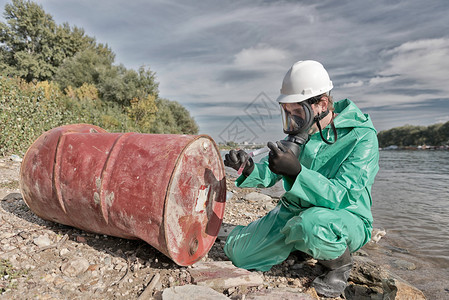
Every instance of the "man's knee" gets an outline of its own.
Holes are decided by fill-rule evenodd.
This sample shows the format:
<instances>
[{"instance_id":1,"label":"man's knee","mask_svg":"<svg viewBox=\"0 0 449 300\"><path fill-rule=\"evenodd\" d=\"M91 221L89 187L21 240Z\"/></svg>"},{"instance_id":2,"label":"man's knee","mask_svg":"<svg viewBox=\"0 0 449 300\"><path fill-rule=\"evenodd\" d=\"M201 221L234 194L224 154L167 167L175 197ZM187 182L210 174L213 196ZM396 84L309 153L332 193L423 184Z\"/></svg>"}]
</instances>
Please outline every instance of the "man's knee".
<instances>
[{"instance_id":1,"label":"man's knee","mask_svg":"<svg viewBox=\"0 0 449 300\"><path fill-rule=\"evenodd\" d=\"M320 207L313 207L303 211L300 215L291 219L286 225L283 231L287 233L287 238L288 242L293 243L296 249L304 252L316 258L323 259L329 259L336 255L339 251L343 252L346 247L346 231L339 217L332 210Z\"/></svg>"},{"instance_id":2,"label":"man's knee","mask_svg":"<svg viewBox=\"0 0 449 300\"><path fill-rule=\"evenodd\" d=\"M298 234L304 237L313 238L317 234L323 230L329 230L329 227L333 227L330 224L338 223L339 220L335 216L330 209L319 207L312 207L303 211L299 216L292 218L292 220L287 223L287 226L292 225L296 225L298 230L297 234Z\"/></svg>"}]
</instances>

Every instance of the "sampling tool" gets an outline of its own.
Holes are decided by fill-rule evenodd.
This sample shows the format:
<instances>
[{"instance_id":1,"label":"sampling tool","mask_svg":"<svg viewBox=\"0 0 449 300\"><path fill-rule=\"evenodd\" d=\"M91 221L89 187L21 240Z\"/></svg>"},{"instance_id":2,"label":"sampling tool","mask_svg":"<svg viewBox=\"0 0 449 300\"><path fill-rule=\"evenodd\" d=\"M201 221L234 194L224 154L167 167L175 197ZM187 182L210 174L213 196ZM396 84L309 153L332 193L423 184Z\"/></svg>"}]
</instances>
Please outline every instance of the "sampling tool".
<instances>
[{"instance_id":1,"label":"sampling tool","mask_svg":"<svg viewBox=\"0 0 449 300\"><path fill-rule=\"evenodd\" d=\"M271 150L267 147L266 147L250 152L245 160L241 165L237 172L239 176L240 175L241 175L245 166L250 158L261 154L269 152Z\"/></svg>"}]
</instances>

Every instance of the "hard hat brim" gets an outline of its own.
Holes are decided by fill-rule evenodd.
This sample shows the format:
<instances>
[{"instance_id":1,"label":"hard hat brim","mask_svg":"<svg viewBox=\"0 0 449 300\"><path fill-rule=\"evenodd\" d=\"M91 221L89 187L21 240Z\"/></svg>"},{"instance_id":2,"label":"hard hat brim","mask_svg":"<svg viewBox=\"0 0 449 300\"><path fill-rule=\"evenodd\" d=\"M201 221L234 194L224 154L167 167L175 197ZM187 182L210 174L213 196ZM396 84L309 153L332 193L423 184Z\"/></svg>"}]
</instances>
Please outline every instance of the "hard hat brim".
<instances>
[{"instance_id":1,"label":"hard hat brim","mask_svg":"<svg viewBox=\"0 0 449 300\"><path fill-rule=\"evenodd\" d=\"M309 98L314 97L312 96L300 94L289 94L291 95L280 94L277 99L277 102L280 103L294 103L301 102L308 99Z\"/></svg>"}]
</instances>

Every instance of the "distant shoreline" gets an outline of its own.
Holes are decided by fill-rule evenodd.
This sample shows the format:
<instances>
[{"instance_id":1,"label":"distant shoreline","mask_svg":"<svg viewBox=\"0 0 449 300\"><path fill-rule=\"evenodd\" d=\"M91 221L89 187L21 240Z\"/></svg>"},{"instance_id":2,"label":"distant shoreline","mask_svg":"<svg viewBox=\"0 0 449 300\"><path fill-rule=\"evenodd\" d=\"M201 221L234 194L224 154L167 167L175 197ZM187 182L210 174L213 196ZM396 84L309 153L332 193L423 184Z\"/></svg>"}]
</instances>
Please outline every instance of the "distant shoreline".
<instances>
[{"instance_id":1,"label":"distant shoreline","mask_svg":"<svg viewBox=\"0 0 449 300\"><path fill-rule=\"evenodd\" d=\"M449 150L449 146L448 145L442 146L425 146L427 145L420 146L399 146L391 145L391 146L380 148L378 149L382 151L387 151L406 150L420 151L423 150Z\"/></svg>"},{"instance_id":2,"label":"distant shoreline","mask_svg":"<svg viewBox=\"0 0 449 300\"><path fill-rule=\"evenodd\" d=\"M449 150L449 145L439 146L428 146L424 145L422 146L400 146L390 145L392 146L384 147L379 147L380 152L381 151L396 151L401 150L414 151L431 150L436 151L434 150L440 151ZM257 149L265 147L265 146L266 145L263 144L259 145L237 145L234 147L227 146L221 145L218 146L220 150L225 151L236 149L250 150Z\"/></svg>"}]
</instances>

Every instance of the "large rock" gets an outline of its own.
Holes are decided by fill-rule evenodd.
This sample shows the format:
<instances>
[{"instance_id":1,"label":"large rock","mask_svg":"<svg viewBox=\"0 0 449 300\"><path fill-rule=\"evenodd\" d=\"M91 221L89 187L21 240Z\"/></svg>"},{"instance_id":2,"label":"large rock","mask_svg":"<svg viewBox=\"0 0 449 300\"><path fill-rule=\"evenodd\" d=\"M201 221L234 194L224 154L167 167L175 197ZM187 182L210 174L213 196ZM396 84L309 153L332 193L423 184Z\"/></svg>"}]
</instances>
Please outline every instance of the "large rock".
<instances>
[{"instance_id":1,"label":"large rock","mask_svg":"<svg viewBox=\"0 0 449 300\"><path fill-rule=\"evenodd\" d=\"M418 289L414 287L390 272L380 267L367 257L355 256L354 259L354 266L349 279L349 285L345 292L347 299L362 300L368 299L372 300L377 299L394 299L398 300L405 299L412 299L417 300L426 299L423 293Z\"/></svg>"},{"instance_id":2,"label":"large rock","mask_svg":"<svg viewBox=\"0 0 449 300\"><path fill-rule=\"evenodd\" d=\"M245 299L252 300L270 300L274 299L291 300L314 300L319 299L318 296L313 297L310 295L303 292L302 289L283 288L281 289L269 289L261 291L255 293L247 294Z\"/></svg>"},{"instance_id":3,"label":"large rock","mask_svg":"<svg viewBox=\"0 0 449 300\"><path fill-rule=\"evenodd\" d=\"M189 269L189 272L192 277L194 283L198 285L210 287L218 291L222 291L232 287L243 286L258 286L263 284L263 277L257 273L253 272L233 266L230 261L218 261L216 262L203 262L195 264L193 268Z\"/></svg>"},{"instance_id":4,"label":"large rock","mask_svg":"<svg viewBox=\"0 0 449 300\"><path fill-rule=\"evenodd\" d=\"M260 193L256 192L253 192L246 194L243 199L248 202L251 203L256 203L258 204L266 210L270 210L275 209L276 205L273 201L273 200L270 196Z\"/></svg>"},{"instance_id":5,"label":"large rock","mask_svg":"<svg viewBox=\"0 0 449 300\"><path fill-rule=\"evenodd\" d=\"M222 241L226 241L227 238L231 232L236 226L237 225L226 224L228 223L222 223L222 225L220 228L219 232L217 236L217 239Z\"/></svg>"},{"instance_id":6,"label":"large rock","mask_svg":"<svg viewBox=\"0 0 449 300\"><path fill-rule=\"evenodd\" d=\"M89 267L89 262L84 258L78 257L80 258L75 258L62 264L61 269L61 270L64 275L72 277L77 276L85 272Z\"/></svg>"},{"instance_id":7,"label":"large rock","mask_svg":"<svg viewBox=\"0 0 449 300\"><path fill-rule=\"evenodd\" d=\"M187 285L183 286L177 286L169 288L164 290L162 294L162 300L175 300L186 299L207 300L213 299L217 300L224 299L222 300L229 299L226 296L208 287L203 286L191 285Z\"/></svg>"},{"instance_id":8,"label":"large rock","mask_svg":"<svg viewBox=\"0 0 449 300\"><path fill-rule=\"evenodd\" d=\"M46 247L52 244L52 242L49 238L49 237L45 235L42 235L38 237L33 239L33 243L39 247L40 248Z\"/></svg>"},{"instance_id":9,"label":"large rock","mask_svg":"<svg viewBox=\"0 0 449 300\"><path fill-rule=\"evenodd\" d=\"M272 200L272 198L270 196L256 192L250 192L244 196L244 200L248 201L249 202L271 202Z\"/></svg>"}]
</instances>

